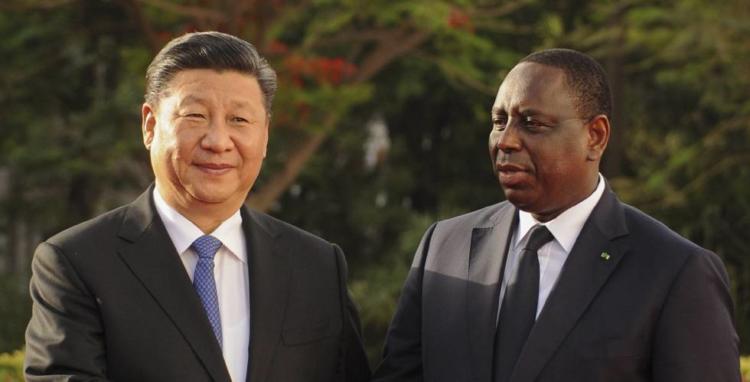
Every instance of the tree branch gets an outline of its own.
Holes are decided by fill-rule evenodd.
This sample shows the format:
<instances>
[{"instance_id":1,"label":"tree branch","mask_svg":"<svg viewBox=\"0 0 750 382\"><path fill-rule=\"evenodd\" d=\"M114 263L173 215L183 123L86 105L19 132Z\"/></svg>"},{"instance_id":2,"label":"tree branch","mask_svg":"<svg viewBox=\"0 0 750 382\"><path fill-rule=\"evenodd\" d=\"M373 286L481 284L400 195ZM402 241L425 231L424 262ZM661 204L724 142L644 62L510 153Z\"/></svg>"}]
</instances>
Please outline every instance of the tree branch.
<instances>
[{"instance_id":1,"label":"tree branch","mask_svg":"<svg viewBox=\"0 0 750 382\"><path fill-rule=\"evenodd\" d=\"M161 48L161 44L152 26L144 16L139 5L135 2L138 0L118 0L122 5L127 8L131 15L146 38L146 42L152 53L156 54Z\"/></svg>"},{"instance_id":2,"label":"tree branch","mask_svg":"<svg viewBox=\"0 0 750 382\"><path fill-rule=\"evenodd\" d=\"M520 0L513 2L507 3L499 6L487 7L479 7L472 9L468 12L472 17L491 18L495 18L505 16L510 14L514 12L520 8L526 5L533 3L533 0Z\"/></svg>"},{"instance_id":3,"label":"tree branch","mask_svg":"<svg viewBox=\"0 0 750 382\"><path fill-rule=\"evenodd\" d=\"M400 30L395 30L391 28L375 28L367 30L357 31L345 30L327 38L315 42L311 46L326 46L356 42L381 41L388 40L394 36L394 32L399 34Z\"/></svg>"},{"instance_id":4,"label":"tree branch","mask_svg":"<svg viewBox=\"0 0 750 382\"><path fill-rule=\"evenodd\" d=\"M240 34L242 25L244 20L245 13L247 13L250 8L255 8L255 13L262 12L260 4L254 0L236 0L231 8L226 11L229 19L227 26L226 32L235 35Z\"/></svg>"},{"instance_id":5,"label":"tree branch","mask_svg":"<svg viewBox=\"0 0 750 382\"><path fill-rule=\"evenodd\" d=\"M273 205L294 182L297 178L310 158L315 154L330 132L335 127L336 121L336 117L330 116L323 123L323 131L312 133L308 139L291 151L293 153L285 162L283 169L279 172L274 174L270 181L263 186L259 191L251 194L246 204L255 209L261 211L268 211Z\"/></svg>"},{"instance_id":6,"label":"tree branch","mask_svg":"<svg viewBox=\"0 0 750 382\"><path fill-rule=\"evenodd\" d=\"M369 53L367 57L360 66L359 70L354 82L366 82L386 66L397 58L415 49L425 41L431 35L426 31L415 31L413 32L401 31L389 36L384 35L376 47ZM393 43L396 41L400 43Z\"/></svg>"},{"instance_id":7,"label":"tree branch","mask_svg":"<svg viewBox=\"0 0 750 382\"><path fill-rule=\"evenodd\" d=\"M443 61L437 56L420 53L417 53L416 56L431 62L440 67L446 72L455 77L460 82L466 86L474 89L485 95L494 96L496 93L497 89L494 84L489 85L470 76L466 72L447 62Z\"/></svg>"},{"instance_id":8,"label":"tree branch","mask_svg":"<svg viewBox=\"0 0 750 382\"><path fill-rule=\"evenodd\" d=\"M308 161L316 152L331 132L335 130L338 119L331 115L322 124L322 129L318 132L312 133L308 140L289 152L293 153L286 161L282 170L274 175L258 192L251 194L247 204L253 208L262 211L267 211L295 181ZM379 43L368 55L361 65L359 73L353 82L359 83L368 81L390 63L396 59L414 50L429 37L429 33L422 31L409 32L404 30L394 31L389 35L381 34ZM399 44L394 44L393 41L399 41Z\"/></svg>"},{"instance_id":9,"label":"tree branch","mask_svg":"<svg viewBox=\"0 0 750 382\"><path fill-rule=\"evenodd\" d=\"M20 11L37 10L42 9L47 10L56 8L73 3L74 0L38 0L32 4L25 3L15 3L11 2L3 4L0 4L0 11Z\"/></svg>"},{"instance_id":10,"label":"tree branch","mask_svg":"<svg viewBox=\"0 0 750 382\"><path fill-rule=\"evenodd\" d=\"M183 5L164 0L137 0L142 3L179 15L191 17L197 20L203 20L212 21L215 23L221 23L226 22L226 16L222 13L215 10L201 7Z\"/></svg>"}]
</instances>

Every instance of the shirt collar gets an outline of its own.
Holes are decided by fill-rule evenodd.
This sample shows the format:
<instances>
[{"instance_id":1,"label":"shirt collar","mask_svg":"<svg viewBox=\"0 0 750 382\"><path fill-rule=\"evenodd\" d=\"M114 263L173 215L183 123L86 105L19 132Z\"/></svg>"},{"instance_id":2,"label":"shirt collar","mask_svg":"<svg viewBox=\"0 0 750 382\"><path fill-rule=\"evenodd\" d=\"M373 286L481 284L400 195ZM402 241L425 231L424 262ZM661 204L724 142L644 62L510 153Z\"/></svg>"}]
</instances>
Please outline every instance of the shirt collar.
<instances>
[{"instance_id":1,"label":"shirt collar","mask_svg":"<svg viewBox=\"0 0 750 382\"><path fill-rule=\"evenodd\" d=\"M553 235L555 239L564 249L569 254L585 223L604 192L604 180L603 175L599 174L597 187L592 194L580 202L564 211L559 215L553 219L545 223L538 222L529 212L519 210L519 223L515 242L516 246L528 233L536 224L545 225Z\"/></svg>"},{"instance_id":2,"label":"shirt collar","mask_svg":"<svg viewBox=\"0 0 750 382\"><path fill-rule=\"evenodd\" d=\"M196 225L182 215L165 201L161 195L159 190L155 187L153 194L154 203L158 214L163 222L170 238L173 243L179 255L183 255L190 247L195 240L204 234ZM242 249L244 245L244 237L241 224L242 218L239 209L234 214L224 221L210 234L222 242L223 246L231 253L244 263L246 260L246 254Z\"/></svg>"}]
</instances>

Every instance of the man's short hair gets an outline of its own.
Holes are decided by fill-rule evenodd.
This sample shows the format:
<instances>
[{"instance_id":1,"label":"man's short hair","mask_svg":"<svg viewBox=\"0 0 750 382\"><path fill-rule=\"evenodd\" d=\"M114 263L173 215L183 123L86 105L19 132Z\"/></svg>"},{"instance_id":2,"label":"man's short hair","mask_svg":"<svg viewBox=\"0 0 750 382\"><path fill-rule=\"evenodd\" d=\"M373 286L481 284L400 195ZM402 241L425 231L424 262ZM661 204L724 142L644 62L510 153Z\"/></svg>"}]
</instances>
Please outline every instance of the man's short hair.
<instances>
[{"instance_id":1,"label":"man's short hair","mask_svg":"<svg viewBox=\"0 0 750 382\"><path fill-rule=\"evenodd\" d=\"M145 101L151 104L155 107L171 79L180 71L191 69L212 69L218 71L230 70L251 75L258 81L264 100L264 104L267 114L270 115L272 103L277 87L277 78L275 72L252 44L234 36L219 32L203 32L189 33L170 41L155 57L148 67L146 74L146 84Z\"/></svg>"},{"instance_id":2,"label":"man's short hair","mask_svg":"<svg viewBox=\"0 0 750 382\"><path fill-rule=\"evenodd\" d=\"M562 69L565 74L568 87L575 100L578 112L581 118L588 119L598 115L603 114L611 119L612 107L612 98L606 74L601 65L591 57L576 50L555 48L532 53L519 62L527 62L536 63Z\"/></svg>"}]
</instances>

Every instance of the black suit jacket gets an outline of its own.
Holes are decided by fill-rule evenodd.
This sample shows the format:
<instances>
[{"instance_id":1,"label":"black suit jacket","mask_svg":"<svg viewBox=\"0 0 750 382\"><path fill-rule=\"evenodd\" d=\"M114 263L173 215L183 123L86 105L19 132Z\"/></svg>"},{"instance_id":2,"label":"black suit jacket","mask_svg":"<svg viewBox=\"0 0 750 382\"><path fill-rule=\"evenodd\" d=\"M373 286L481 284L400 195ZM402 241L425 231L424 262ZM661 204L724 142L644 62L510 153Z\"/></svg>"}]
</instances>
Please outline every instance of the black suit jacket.
<instances>
[{"instance_id":1,"label":"black suit jacket","mask_svg":"<svg viewBox=\"0 0 750 382\"><path fill-rule=\"evenodd\" d=\"M152 202L152 187L133 203L71 228L47 240L37 248L32 265L31 295L33 300L33 313L27 329L25 373L28 381L93 380L138 381L229 381L230 377L200 301ZM249 351L248 380L253 382L308 381L365 381L369 376L369 369L359 336L359 319L346 290L346 266L343 255L338 247L272 217L243 208L241 212L248 249L251 319L251 342Z\"/></svg>"},{"instance_id":2,"label":"black suit jacket","mask_svg":"<svg viewBox=\"0 0 750 382\"><path fill-rule=\"evenodd\" d=\"M739 382L738 338L733 324L733 310L726 271L716 255L690 242L636 209L619 202L608 187L582 230L520 356L511 380L515 382L619 382L657 381L662 382ZM428 229L418 249L395 315L388 332L383 362L375 373L374 381L468 381L491 382L499 283L505 254L517 219L517 209L511 204L504 202L462 216L439 222Z\"/></svg>"}]
</instances>

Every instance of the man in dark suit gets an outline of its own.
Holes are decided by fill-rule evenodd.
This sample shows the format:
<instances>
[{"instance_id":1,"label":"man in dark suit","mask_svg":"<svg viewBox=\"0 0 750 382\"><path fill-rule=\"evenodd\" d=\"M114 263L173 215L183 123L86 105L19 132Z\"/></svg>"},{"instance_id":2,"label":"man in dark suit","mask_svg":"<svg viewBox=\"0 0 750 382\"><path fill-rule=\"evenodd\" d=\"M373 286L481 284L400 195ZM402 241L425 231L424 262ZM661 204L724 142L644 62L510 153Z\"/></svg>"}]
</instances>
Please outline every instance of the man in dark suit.
<instances>
[{"instance_id":1,"label":"man in dark suit","mask_svg":"<svg viewBox=\"0 0 750 382\"><path fill-rule=\"evenodd\" d=\"M276 74L250 43L218 32L190 33L168 43L148 67L146 97L142 110L142 132L155 175L155 183L134 202L59 233L41 244L34 255L31 288L33 312L26 334L25 377L30 381L268 381L366 381L370 374L359 333L359 319L346 290L346 264L341 250L335 245L264 214L247 209L242 205L258 174L266 152L272 98L276 89Z\"/></svg>"},{"instance_id":2,"label":"man in dark suit","mask_svg":"<svg viewBox=\"0 0 750 382\"><path fill-rule=\"evenodd\" d=\"M421 241L387 336L383 362L375 373L374 381L581 382L650 382L739 382L738 339L734 326L728 278L723 264L715 254L688 241L640 211L619 201L597 169L610 135L610 93L603 68L591 58L573 50L553 49L531 54L514 67L501 84L492 111L492 129L489 139L491 162L508 201L431 225Z\"/></svg>"}]
</instances>

